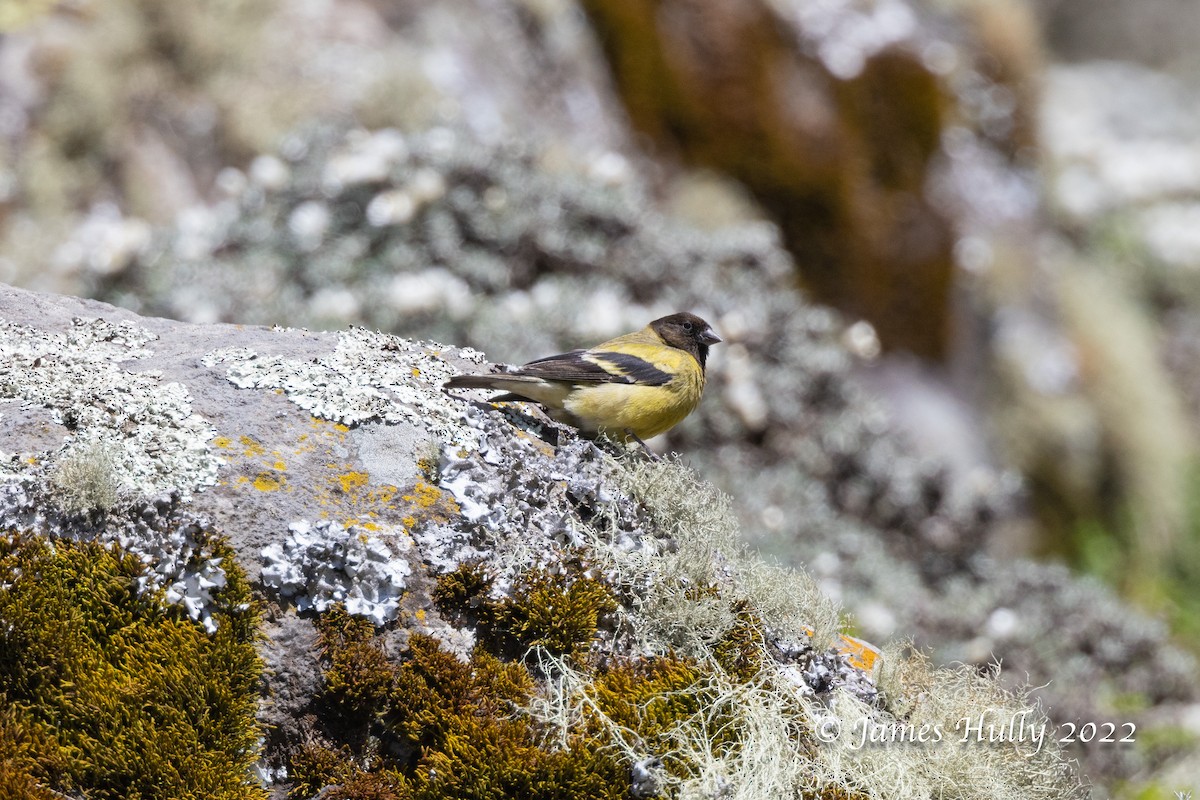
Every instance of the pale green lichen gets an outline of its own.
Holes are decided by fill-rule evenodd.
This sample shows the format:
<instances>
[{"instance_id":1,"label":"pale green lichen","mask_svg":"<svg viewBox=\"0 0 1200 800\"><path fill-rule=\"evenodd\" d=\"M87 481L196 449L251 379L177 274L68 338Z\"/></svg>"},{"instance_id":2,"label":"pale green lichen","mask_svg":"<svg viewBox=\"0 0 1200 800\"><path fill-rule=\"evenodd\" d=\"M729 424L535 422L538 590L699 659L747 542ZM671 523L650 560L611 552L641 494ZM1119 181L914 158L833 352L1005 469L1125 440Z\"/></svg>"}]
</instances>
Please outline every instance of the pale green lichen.
<instances>
[{"instance_id":1,"label":"pale green lichen","mask_svg":"<svg viewBox=\"0 0 1200 800\"><path fill-rule=\"evenodd\" d=\"M58 458L51 481L57 491L55 497L61 509L70 514L80 514L95 511L107 511L116 504L119 490L116 447L104 441L96 441L70 449Z\"/></svg>"}]
</instances>

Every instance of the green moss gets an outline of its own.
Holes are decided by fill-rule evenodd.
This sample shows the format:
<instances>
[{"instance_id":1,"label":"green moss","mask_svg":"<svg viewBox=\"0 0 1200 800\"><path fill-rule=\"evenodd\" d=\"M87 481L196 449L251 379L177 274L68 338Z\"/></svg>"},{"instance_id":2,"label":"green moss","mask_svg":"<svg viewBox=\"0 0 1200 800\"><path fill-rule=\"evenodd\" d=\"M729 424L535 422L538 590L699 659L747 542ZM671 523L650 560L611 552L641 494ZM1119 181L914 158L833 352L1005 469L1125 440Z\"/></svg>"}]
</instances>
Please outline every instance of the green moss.
<instances>
[{"instance_id":1,"label":"green moss","mask_svg":"<svg viewBox=\"0 0 1200 800\"><path fill-rule=\"evenodd\" d=\"M0 705L9 709L0 722L0 740L5 741L10 758L0 754L0 763L18 765L7 777L24 773L46 788L93 798L196 798L238 800L265 796L250 776L260 734L255 719L261 664L255 651L257 613L250 601L249 586L229 551L220 548L229 582L218 594L213 617L220 627L211 635L156 593L138 592L146 567L137 558L97 544L66 541L49 542L33 536L5 534L0 541L0 643Z\"/></svg>"},{"instance_id":2,"label":"green moss","mask_svg":"<svg viewBox=\"0 0 1200 800\"><path fill-rule=\"evenodd\" d=\"M459 619L475 618L488 603L488 594L491 589L492 581L483 565L468 563L438 577L434 593L434 599L443 611Z\"/></svg>"},{"instance_id":3,"label":"green moss","mask_svg":"<svg viewBox=\"0 0 1200 800\"><path fill-rule=\"evenodd\" d=\"M672 734L679 725L704 713L711 704L712 697L704 690L704 675L698 666L678 658L654 658L633 661L613 666L596 677L593 686L596 709L613 723L635 733L645 751L663 758L668 770L681 776L688 770L688 764L674 753Z\"/></svg>"},{"instance_id":4,"label":"green moss","mask_svg":"<svg viewBox=\"0 0 1200 800\"><path fill-rule=\"evenodd\" d=\"M411 796L403 776L393 770L382 770L375 773L357 769L339 786L331 790L324 795L325 800L402 800Z\"/></svg>"},{"instance_id":5,"label":"green moss","mask_svg":"<svg viewBox=\"0 0 1200 800\"><path fill-rule=\"evenodd\" d=\"M39 763L55 752L54 743L48 740L45 730L31 728L15 707L0 708L0 796L9 800L56 800L56 795L40 784L36 776L39 769Z\"/></svg>"},{"instance_id":6,"label":"green moss","mask_svg":"<svg viewBox=\"0 0 1200 800\"><path fill-rule=\"evenodd\" d=\"M319 742L310 741L297 746L290 755L288 775L291 782L290 798L310 798L315 796L326 786L339 786L344 785L362 771L355 762L353 752L347 747L335 748Z\"/></svg>"}]
</instances>

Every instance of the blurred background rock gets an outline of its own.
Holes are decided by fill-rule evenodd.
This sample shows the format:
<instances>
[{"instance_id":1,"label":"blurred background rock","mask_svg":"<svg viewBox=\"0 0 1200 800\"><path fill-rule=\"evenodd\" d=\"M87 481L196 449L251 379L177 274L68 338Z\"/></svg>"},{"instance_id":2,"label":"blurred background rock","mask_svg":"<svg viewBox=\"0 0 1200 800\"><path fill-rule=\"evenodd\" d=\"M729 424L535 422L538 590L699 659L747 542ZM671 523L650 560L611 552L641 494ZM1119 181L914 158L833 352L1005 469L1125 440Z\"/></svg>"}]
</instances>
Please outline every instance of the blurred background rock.
<instances>
[{"instance_id":1,"label":"blurred background rock","mask_svg":"<svg viewBox=\"0 0 1200 800\"><path fill-rule=\"evenodd\" d=\"M944 661L1003 662L1012 681L1034 684L1060 722L1138 722L1137 745L1092 744L1077 751L1100 796L1167 796L1200 771L1196 653L1200 648L1200 522L1196 452L1200 398L1200 4L1162 0L1134 4L1075 0L579 0L210 0L187 4L139 0L70 0L0 5L0 280L33 289L87 296L178 319L337 328L351 323L480 348L508 363L611 336L685 307L712 319L728 342L714 354L705 406L666 441L734 497L747 537L778 558L802 562L846 608L856 631L873 642L910 636Z\"/></svg>"}]
</instances>

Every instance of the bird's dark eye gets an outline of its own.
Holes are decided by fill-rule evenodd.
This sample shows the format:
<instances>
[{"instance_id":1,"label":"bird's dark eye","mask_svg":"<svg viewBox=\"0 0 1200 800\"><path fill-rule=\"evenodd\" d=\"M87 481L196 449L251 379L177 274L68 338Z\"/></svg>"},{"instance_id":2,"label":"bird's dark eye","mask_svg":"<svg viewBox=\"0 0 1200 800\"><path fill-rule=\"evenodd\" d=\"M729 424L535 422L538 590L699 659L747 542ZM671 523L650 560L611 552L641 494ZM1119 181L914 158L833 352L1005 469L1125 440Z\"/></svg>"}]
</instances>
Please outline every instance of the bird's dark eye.
<instances>
[{"instance_id":1,"label":"bird's dark eye","mask_svg":"<svg viewBox=\"0 0 1200 800\"><path fill-rule=\"evenodd\" d=\"M693 323L689 321L683 323L683 327L685 331L689 332L693 332L694 327Z\"/></svg>"}]
</instances>

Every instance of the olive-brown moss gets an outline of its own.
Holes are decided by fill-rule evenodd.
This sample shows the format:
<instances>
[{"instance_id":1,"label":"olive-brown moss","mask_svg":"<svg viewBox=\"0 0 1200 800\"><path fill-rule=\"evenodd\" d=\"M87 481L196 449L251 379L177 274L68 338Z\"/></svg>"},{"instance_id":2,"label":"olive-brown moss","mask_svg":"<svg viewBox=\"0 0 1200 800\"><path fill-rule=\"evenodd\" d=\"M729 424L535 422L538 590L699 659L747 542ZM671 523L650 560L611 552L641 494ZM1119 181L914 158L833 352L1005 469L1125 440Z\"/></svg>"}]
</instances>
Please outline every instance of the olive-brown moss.
<instances>
[{"instance_id":1,"label":"olive-brown moss","mask_svg":"<svg viewBox=\"0 0 1200 800\"><path fill-rule=\"evenodd\" d=\"M617 606L613 593L602 581L581 575L557 576L538 571L527 573L514 587L510 596L499 600L490 597L492 579L479 565L466 564L439 577L434 596L440 606L452 615L476 624L482 639L491 646L509 652L539 648L558 656L581 653L593 639L602 615L613 612Z\"/></svg>"},{"instance_id":2,"label":"olive-brown moss","mask_svg":"<svg viewBox=\"0 0 1200 800\"><path fill-rule=\"evenodd\" d=\"M529 669L520 662L505 662L478 648L467 663L441 648L437 639L421 634L412 634L402 658L388 658L381 640L369 627L337 606L322 616L318 623L327 664L325 700L357 716L358 730L338 719L323 732L326 741L298 744L288 760L292 799L309 797L328 786L327 798L377 798L381 800L425 800L435 798L575 797L602 800L627 796L628 771L609 751L580 736L559 747L548 744L544 727L519 711L531 698L537 686Z\"/></svg>"},{"instance_id":3,"label":"olive-brown moss","mask_svg":"<svg viewBox=\"0 0 1200 800\"><path fill-rule=\"evenodd\" d=\"M676 777L686 778L693 765L674 751L677 728L707 717L717 749L740 747L736 725L720 714L714 714L714 669L746 680L760 671L764 651L761 621L746 608L734 608L737 621L715 644L713 662L704 664L680 657L581 659L580 644L594 637L597 615L616 606L610 590L598 580L580 577L571 582L541 573L530 574L503 600L489 599L492 581L479 565L466 565L440 578L434 595L445 613L475 622L484 630L468 664L443 649L435 638L414 634L402 659L390 659L372 625L336 606L317 620L327 667L324 699L332 710L322 743L308 742L294 749L289 768L296 800L330 787L328 797L397 799L442 797L497 798L514 796L602 798L630 796L630 758L611 739L613 724L630 733L638 752L660 760ZM563 731L523 712L542 690L540 667L521 661L504 661L494 653L522 653L533 647L571 660L591 675L589 712Z\"/></svg>"},{"instance_id":4,"label":"olive-brown moss","mask_svg":"<svg viewBox=\"0 0 1200 800\"><path fill-rule=\"evenodd\" d=\"M762 620L751 610L748 603L744 601L737 601L733 606L734 622L715 643L712 649L714 659L725 671L739 681L748 682L754 679L765 667L766 643Z\"/></svg>"},{"instance_id":5,"label":"olive-brown moss","mask_svg":"<svg viewBox=\"0 0 1200 800\"><path fill-rule=\"evenodd\" d=\"M102 800L109 798L239 800L265 797L251 774L260 734L255 717L262 666L255 650L257 615L244 574L237 567L231 550L217 546L229 583L215 594L213 617L219 627L211 636L177 606L165 604L160 592L140 592L138 587L147 570L142 561L113 547L62 540L51 543L35 536L5 533L0 540L0 668L0 788L4 797L45 797L45 789Z\"/></svg>"},{"instance_id":6,"label":"olive-brown moss","mask_svg":"<svg viewBox=\"0 0 1200 800\"><path fill-rule=\"evenodd\" d=\"M746 608L733 608L737 621L713 646L713 658L702 661L673 655L588 658L562 650L557 656L506 660L486 648L509 649L502 637L484 637L466 662L442 648L438 640L424 634L411 634L405 652L389 656L384 637L371 624L335 606L317 619L327 671L323 698L328 710L310 739L293 745L288 764L292 800L320 795L328 800L431 800L435 798L574 798L602 800L633 797L633 765L660 765L670 779L665 785L640 779L639 791L674 796L672 786L696 778L700 766L681 746L681 730L699 737L713 759L733 759L746 745L738 704L729 700L728 687L760 672L764 652L762 622ZM469 599L485 597L490 582L479 567L466 566L444 577L437 590L442 607L479 610ZM584 684L557 698L576 710L555 712L554 686L562 668L584 678ZM835 785L803 795L814 798L850 798L856 796ZM545 575L532 583L540 588L516 594L527 599L545 592L560 599L570 592L553 593L541 583L551 580ZM481 604L491 625L509 600Z\"/></svg>"}]
</instances>

